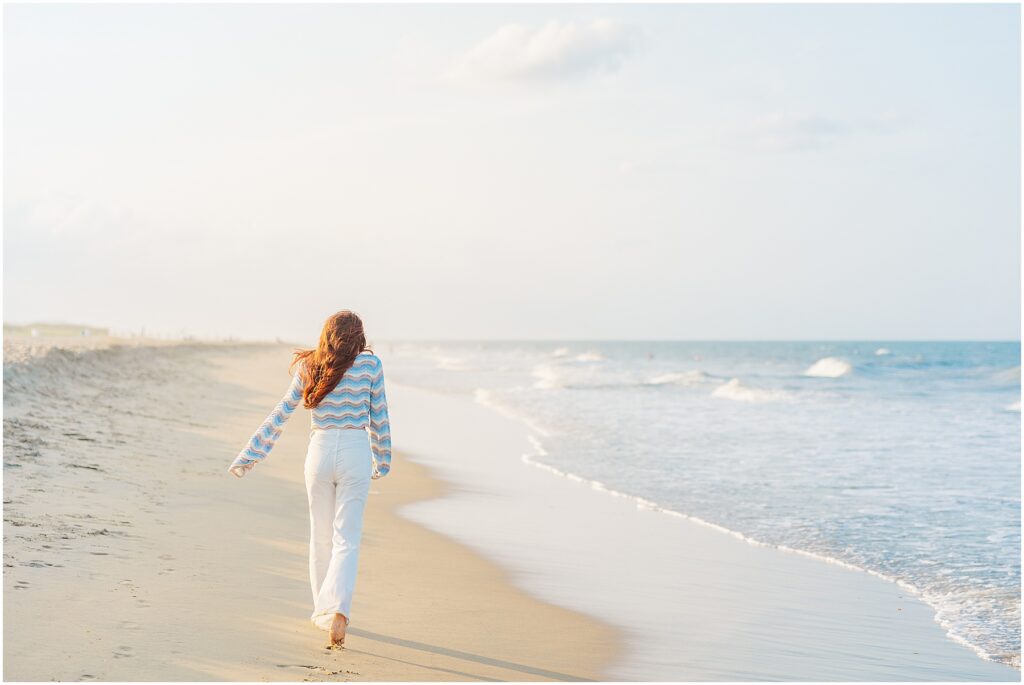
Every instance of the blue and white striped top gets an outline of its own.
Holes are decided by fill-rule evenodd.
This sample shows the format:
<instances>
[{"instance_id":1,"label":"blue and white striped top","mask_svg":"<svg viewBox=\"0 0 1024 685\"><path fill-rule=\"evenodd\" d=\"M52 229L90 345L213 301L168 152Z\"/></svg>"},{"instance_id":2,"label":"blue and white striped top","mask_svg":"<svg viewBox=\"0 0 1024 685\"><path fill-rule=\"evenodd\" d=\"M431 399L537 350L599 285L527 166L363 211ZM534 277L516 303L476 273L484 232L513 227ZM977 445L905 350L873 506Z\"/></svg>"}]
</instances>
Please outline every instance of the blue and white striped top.
<instances>
[{"instance_id":1,"label":"blue and white striped top","mask_svg":"<svg viewBox=\"0 0 1024 685\"><path fill-rule=\"evenodd\" d=\"M372 475L374 479L387 475L390 469L391 455L391 438L382 364L380 359L370 351L364 351L357 355L354 362L335 387L311 411L311 424L313 429L346 428L365 428L369 430L373 464ZM239 478L253 466L267 457L281 434L285 423L303 399L303 362L299 362L288 391L232 463L228 470Z\"/></svg>"}]
</instances>

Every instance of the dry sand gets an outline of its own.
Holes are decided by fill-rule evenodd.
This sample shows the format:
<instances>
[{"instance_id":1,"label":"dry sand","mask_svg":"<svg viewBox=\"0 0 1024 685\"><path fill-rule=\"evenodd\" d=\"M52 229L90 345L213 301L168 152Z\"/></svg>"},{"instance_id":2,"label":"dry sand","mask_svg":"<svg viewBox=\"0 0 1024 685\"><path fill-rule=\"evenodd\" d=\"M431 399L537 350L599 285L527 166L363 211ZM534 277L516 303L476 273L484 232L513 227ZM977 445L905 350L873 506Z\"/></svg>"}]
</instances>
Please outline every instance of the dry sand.
<instances>
[{"instance_id":1,"label":"dry sand","mask_svg":"<svg viewBox=\"0 0 1024 685\"><path fill-rule=\"evenodd\" d=\"M443 494L443 484L397 449L392 473L372 486L346 650L325 650L326 635L307 620L312 604L307 561L308 521L301 466L309 433L309 412L297 410L270 458L239 481L226 472L227 465L285 391L288 380L280 345L197 345L113 348L86 362L62 352L47 370L5 363L4 546L4 680L182 681L203 680L597 680L619 655L619 631L588 616L540 602L512 586L503 570L459 544L398 516L397 506Z\"/></svg>"}]
</instances>

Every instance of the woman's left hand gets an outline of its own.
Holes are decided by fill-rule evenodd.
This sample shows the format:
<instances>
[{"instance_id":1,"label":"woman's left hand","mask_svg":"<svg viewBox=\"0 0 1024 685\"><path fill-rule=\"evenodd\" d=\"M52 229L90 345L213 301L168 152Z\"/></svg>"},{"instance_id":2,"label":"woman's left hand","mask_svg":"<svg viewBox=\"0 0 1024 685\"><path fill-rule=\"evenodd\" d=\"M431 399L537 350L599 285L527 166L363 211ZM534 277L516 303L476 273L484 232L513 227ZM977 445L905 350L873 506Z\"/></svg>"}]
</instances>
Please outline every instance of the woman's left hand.
<instances>
[{"instance_id":1,"label":"woman's left hand","mask_svg":"<svg viewBox=\"0 0 1024 685\"><path fill-rule=\"evenodd\" d=\"M254 463L250 463L246 464L242 464L234 465L229 468L229 471L238 478L242 478L245 474L253 468Z\"/></svg>"}]
</instances>

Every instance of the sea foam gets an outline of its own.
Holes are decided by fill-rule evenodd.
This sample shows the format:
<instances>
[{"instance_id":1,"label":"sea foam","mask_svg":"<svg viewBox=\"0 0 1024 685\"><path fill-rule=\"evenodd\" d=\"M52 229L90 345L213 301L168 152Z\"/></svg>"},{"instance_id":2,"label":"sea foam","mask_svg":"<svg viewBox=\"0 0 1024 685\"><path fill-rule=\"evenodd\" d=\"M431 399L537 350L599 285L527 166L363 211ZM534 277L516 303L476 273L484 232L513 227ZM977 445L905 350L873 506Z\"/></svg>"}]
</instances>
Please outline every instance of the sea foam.
<instances>
[{"instance_id":1,"label":"sea foam","mask_svg":"<svg viewBox=\"0 0 1024 685\"><path fill-rule=\"evenodd\" d=\"M692 385L707 381L708 377L703 371L699 370L688 370L690 371L669 373L663 374L650 379L644 382L645 385Z\"/></svg>"}]
</instances>

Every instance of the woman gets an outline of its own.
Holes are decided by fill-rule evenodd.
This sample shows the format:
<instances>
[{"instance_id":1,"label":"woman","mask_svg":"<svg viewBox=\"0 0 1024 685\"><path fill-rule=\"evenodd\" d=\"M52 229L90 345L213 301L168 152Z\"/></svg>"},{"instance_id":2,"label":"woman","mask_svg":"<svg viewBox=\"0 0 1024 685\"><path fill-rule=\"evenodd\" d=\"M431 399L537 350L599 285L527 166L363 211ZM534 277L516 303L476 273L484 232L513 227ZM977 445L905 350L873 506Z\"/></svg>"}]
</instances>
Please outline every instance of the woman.
<instances>
[{"instance_id":1,"label":"woman","mask_svg":"<svg viewBox=\"0 0 1024 685\"><path fill-rule=\"evenodd\" d=\"M314 604L311 620L320 629L329 630L331 647L342 647L349 620L361 538L363 514L370 481L389 474L391 457L390 429L381 361L367 345L361 320L355 313L343 309L325 322L317 349L296 350L290 366L297 369L288 391L228 468L239 479L268 456L299 401L312 411L310 441L304 466L310 516L310 578Z\"/></svg>"}]
</instances>

